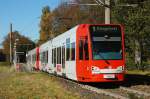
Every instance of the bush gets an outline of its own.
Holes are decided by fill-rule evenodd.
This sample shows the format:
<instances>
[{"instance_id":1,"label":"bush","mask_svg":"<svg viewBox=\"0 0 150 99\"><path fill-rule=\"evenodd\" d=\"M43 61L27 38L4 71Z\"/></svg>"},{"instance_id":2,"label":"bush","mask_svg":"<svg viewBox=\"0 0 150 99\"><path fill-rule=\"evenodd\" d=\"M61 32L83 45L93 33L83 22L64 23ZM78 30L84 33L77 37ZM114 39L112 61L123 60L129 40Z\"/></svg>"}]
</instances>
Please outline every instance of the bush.
<instances>
[{"instance_id":1,"label":"bush","mask_svg":"<svg viewBox=\"0 0 150 99\"><path fill-rule=\"evenodd\" d=\"M126 56L126 66L127 70L142 70L142 71L146 70L150 70L150 63L147 61L142 61L141 65L139 66L136 65L134 61L134 57Z\"/></svg>"},{"instance_id":2,"label":"bush","mask_svg":"<svg viewBox=\"0 0 150 99\"><path fill-rule=\"evenodd\" d=\"M127 70L132 70L137 69L136 66L135 61L134 63L134 58L132 57L127 56L126 59L126 66Z\"/></svg>"},{"instance_id":3,"label":"bush","mask_svg":"<svg viewBox=\"0 0 150 99\"><path fill-rule=\"evenodd\" d=\"M140 70L145 71L146 70L150 70L150 64L148 62L144 61L143 61L141 65Z\"/></svg>"}]
</instances>

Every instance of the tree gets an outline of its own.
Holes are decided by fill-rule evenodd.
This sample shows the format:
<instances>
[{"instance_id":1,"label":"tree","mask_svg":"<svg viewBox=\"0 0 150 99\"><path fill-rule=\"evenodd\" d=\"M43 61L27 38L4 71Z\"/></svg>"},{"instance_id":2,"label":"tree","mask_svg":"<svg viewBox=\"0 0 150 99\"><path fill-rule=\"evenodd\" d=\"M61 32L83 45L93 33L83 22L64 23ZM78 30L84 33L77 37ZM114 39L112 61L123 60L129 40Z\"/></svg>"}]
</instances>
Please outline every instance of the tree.
<instances>
[{"instance_id":1,"label":"tree","mask_svg":"<svg viewBox=\"0 0 150 99\"><path fill-rule=\"evenodd\" d=\"M19 42L17 42L17 50L18 52L22 52L26 53L26 51L33 49L35 46L34 42L32 41L28 38L22 35L19 35L21 34L17 31L15 31L11 33L12 37L11 39L12 41L12 47L13 55L14 53L13 49L14 45L16 39L19 39ZM3 42L2 42L4 50L4 54L6 54L7 60L8 61L9 61L10 49L10 38L9 34L10 36L10 32L5 38Z\"/></svg>"},{"instance_id":2,"label":"tree","mask_svg":"<svg viewBox=\"0 0 150 99\"><path fill-rule=\"evenodd\" d=\"M40 23L40 37L39 44L40 44L48 40L49 38L50 40L53 36L52 31L52 24L53 14L51 12L49 7L47 6L45 6L42 10L41 20Z\"/></svg>"},{"instance_id":3,"label":"tree","mask_svg":"<svg viewBox=\"0 0 150 99\"><path fill-rule=\"evenodd\" d=\"M79 24L93 24L91 23L97 24L104 23L104 7L96 6L90 6L68 5L67 6L65 2L63 2L56 8L52 11L49 10L51 9L47 6L45 6L42 10L42 12L40 24L40 35L39 44L41 44L50 39L62 33L75 26ZM81 3L95 3L94 1L88 0L71 0L72 2Z\"/></svg>"},{"instance_id":4,"label":"tree","mask_svg":"<svg viewBox=\"0 0 150 99\"><path fill-rule=\"evenodd\" d=\"M54 33L58 35L59 34L64 32L68 30L68 28L74 27L75 26L79 24L103 24L104 22L104 7L98 6L88 6L72 5L66 5L66 3L63 3L59 5L53 12L55 20L53 22L55 23L54 28ZM94 1L88 0L84 1L86 0L73 0L71 1L81 4L79 3L83 4L90 3L95 3Z\"/></svg>"},{"instance_id":5,"label":"tree","mask_svg":"<svg viewBox=\"0 0 150 99\"><path fill-rule=\"evenodd\" d=\"M126 46L128 49L128 51L134 58L135 63L137 67L137 69L144 69L144 65L143 64L146 60L147 62L148 57L149 56L145 55L149 53L148 48L149 50L150 46L148 46L150 43L150 10L150 2L148 1L144 1L141 3L142 2L138 2L138 6L136 7L115 7L114 11L114 15L115 15L119 23L121 23L125 25L125 29L126 31L125 35L126 39ZM124 1L128 2L125 0L120 0L120 1ZM121 2L123 3L125 2Z\"/></svg>"}]
</instances>

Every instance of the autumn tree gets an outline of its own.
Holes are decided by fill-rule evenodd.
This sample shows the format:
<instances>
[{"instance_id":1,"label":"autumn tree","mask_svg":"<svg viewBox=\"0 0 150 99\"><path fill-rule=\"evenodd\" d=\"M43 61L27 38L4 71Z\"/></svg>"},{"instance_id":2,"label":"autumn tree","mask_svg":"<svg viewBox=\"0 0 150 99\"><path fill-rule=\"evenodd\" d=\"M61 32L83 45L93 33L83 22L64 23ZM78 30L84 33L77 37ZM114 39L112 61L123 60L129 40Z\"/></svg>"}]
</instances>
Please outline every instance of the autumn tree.
<instances>
[{"instance_id":1,"label":"autumn tree","mask_svg":"<svg viewBox=\"0 0 150 99\"><path fill-rule=\"evenodd\" d=\"M48 40L50 38L52 38L62 33L75 26L79 24L100 24L104 23L104 7L98 6L88 6L70 5L66 4L66 2L63 2L56 8L52 11L51 12L48 6L47 6L42 9L42 12L40 26L41 30L40 31L40 40L44 42ZM72 2L81 3L95 3L94 1L88 0L72 0ZM49 34L50 33L52 34Z\"/></svg>"},{"instance_id":2,"label":"autumn tree","mask_svg":"<svg viewBox=\"0 0 150 99\"><path fill-rule=\"evenodd\" d=\"M57 35L66 31L70 28L71 28L79 24L101 24L99 23L103 24L104 22L104 7L98 6L99 5L95 6L85 6L75 5L71 5L65 3L65 2L61 4L53 11L53 12L55 20L53 21L54 25L54 31L56 35ZM85 3L95 3L94 1L88 0L84 1L86 0L72 0L73 2L77 3L81 4L80 3L84 4Z\"/></svg>"},{"instance_id":3,"label":"autumn tree","mask_svg":"<svg viewBox=\"0 0 150 99\"><path fill-rule=\"evenodd\" d=\"M51 12L50 8L47 6L45 6L42 10L42 12L40 24L40 35L39 44L40 44L48 40L49 38L50 40L53 36L52 31L52 26L53 14Z\"/></svg>"},{"instance_id":4,"label":"autumn tree","mask_svg":"<svg viewBox=\"0 0 150 99\"><path fill-rule=\"evenodd\" d=\"M17 31L15 31L11 33L11 39L12 43L11 41L12 47L12 51L14 55L14 50L13 49L15 41L16 39L20 40L17 42L16 48L17 46L17 50L18 52L22 52L26 53L26 51L33 49L35 46L34 42L32 41L28 38L22 35ZM9 61L10 49L10 32L5 38L3 42L2 42L4 50L3 53L4 51L4 53L7 57L7 61Z\"/></svg>"}]
</instances>

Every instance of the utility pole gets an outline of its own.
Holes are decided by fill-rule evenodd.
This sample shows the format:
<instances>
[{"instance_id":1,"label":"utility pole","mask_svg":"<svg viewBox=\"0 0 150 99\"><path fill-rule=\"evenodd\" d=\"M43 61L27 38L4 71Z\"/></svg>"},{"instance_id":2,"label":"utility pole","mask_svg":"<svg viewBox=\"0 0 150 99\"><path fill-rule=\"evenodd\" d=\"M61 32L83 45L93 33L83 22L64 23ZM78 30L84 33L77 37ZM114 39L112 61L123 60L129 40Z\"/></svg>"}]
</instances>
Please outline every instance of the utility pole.
<instances>
[{"instance_id":1,"label":"utility pole","mask_svg":"<svg viewBox=\"0 0 150 99\"><path fill-rule=\"evenodd\" d=\"M10 23L10 35L9 33L10 39L10 66L12 63L12 23Z\"/></svg>"},{"instance_id":2,"label":"utility pole","mask_svg":"<svg viewBox=\"0 0 150 99\"><path fill-rule=\"evenodd\" d=\"M105 5L108 5L106 6L108 7L105 6L105 24L110 24L111 22L111 18L110 5L110 0L105 0Z\"/></svg>"},{"instance_id":3,"label":"utility pole","mask_svg":"<svg viewBox=\"0 0 150 99\"><path fill-rule=\"evenodd\" d=\"M103 0L105 1L101 0L93 0L97 3L91 4L87 3L83 4L73 3L68 3L66 4L73 5L86 6L101 6L105 7L105 24L110 24L111 22L111 5L110 1L112 0ZM137 4L126 4L120 5L116 5L117 1L118 0L114 0L115 2L115 6L119 6L122 7L120 6L129 7L137 7Z\"/></svg>"},{"instance_id":4,"label":"utility pole","mask_svg":"<svg viewBox=\"0 0 150 99\"><path fill-rule=\"evenodd\" d=\"M110 4L110 0L105 0L104 2L101 0L95 0L95 1L98 5L106 7L105 8L105 24L110 24L111 22L111 17Z\"/></svg>"}]
</instances>

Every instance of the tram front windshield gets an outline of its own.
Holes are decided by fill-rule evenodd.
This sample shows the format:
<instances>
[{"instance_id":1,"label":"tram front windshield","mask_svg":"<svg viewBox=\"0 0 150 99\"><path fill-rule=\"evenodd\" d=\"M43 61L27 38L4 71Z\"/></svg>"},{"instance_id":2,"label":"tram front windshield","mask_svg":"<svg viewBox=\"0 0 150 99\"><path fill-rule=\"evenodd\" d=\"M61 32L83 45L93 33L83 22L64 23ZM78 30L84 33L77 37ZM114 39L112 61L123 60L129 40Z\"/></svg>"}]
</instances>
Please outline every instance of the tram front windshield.
<instances>
[{"instance_id":1,"label":"tram front windshield","mask_svg":"<svg viewBox=\"0 0 150 99\"><path fill-rule=\"evenodd\" d=\"M90 31L92 43L92 55L94 60L121 60L122 58L122 45L121 40L122 42L121 35L121 30L120 26L116 25L112 26L100 26L96 25L98 26L90 26Z\"/></svg>"}]
</instances>

